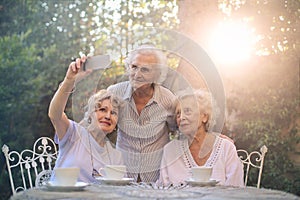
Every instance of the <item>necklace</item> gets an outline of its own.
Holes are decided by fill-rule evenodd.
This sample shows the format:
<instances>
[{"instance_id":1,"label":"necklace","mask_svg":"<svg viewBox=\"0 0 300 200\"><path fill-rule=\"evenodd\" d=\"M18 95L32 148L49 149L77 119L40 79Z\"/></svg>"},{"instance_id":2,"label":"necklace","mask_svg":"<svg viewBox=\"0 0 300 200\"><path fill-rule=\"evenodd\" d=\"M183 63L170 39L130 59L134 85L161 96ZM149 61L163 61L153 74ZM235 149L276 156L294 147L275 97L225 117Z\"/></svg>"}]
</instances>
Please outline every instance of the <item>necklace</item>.
<instances>
[{"instance_id":1,"label":"necklace","mask_svg":"<svg viewBox=\"0 0 300 200\"><path fill-rule=\"evenodd\" d=\"M207 134L203 142L200 150L198 154L198 156L200 159L204 159L211 154L214 144L215 140L216 139L214 135L210 134Z\"/></svg>"},{"instance_id":2,"label":"necklace","mask_svg":"<svg viewBox=\"0 0 300 200\"><path fill-rule=\"evenodd\" d=\"M92 171L92 175L93 177L102 176L95 168L94 165L94 160L93 153L91 145L90 137L90 133L88 133L88 139L90 148L91 162L93 170ZM109 162L109 164L113 164L111 162L110 154L107 146L107 142L105 140L104 145L105 151L106 151L108 156Z\"/></svg>"}]
</instances>

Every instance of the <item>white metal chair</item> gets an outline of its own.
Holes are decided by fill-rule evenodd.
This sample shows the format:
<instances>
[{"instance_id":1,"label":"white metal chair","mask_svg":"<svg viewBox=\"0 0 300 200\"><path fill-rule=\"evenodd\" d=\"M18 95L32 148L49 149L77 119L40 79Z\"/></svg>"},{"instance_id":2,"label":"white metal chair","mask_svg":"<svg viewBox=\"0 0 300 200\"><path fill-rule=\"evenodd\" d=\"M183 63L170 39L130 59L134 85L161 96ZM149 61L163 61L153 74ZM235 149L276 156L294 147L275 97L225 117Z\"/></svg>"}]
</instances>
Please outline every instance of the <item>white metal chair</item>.
<instances>
[{"instance_id":1,"label":"white metal chair","mask_svg":"<svg viewBox=\"0 0 300 200\"><path fill-rule=\"evenodd\" d=\"M25 190L32 187L37 186L37 187L41 186L44 182L49 180L52 171L52 167L54 166L56 158L58 153L57 148L54 142L51 138L47 137L39 137L35 142L32 149L25 149L21 152L13 151L9 151L9 147L4 144L2 150L5 156L6 160L7 168L13 195L14 195L19 191Z\"/></svg>"},{"instance_id":2,"label":"white metal chair","mask_svg":"<svg viewBox=\"0 0 300 200\"><path fill-rule=\"evenodd\" d=\"M268 149L264 144L260 149L260 152L256 151L251 152L249 153L245 150L241 149L237 150L238 155L244 165L245 172L245 176L244 180L245 182L245 186L247 186L247 184L249 176L250 168L256 168L258 169L257 188L260 188L260 185L263 168L265 155L267 153Z\"/></svg>"}]
</instances>

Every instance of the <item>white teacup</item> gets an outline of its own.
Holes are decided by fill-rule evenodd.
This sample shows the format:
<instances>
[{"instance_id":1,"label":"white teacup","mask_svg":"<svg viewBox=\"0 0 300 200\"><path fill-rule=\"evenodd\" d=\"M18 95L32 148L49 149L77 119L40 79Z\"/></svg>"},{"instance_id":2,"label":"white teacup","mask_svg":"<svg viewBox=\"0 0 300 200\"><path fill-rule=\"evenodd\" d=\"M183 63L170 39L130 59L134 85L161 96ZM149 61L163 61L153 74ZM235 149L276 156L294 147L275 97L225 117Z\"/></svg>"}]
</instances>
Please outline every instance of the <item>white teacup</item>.
<instances>
[{"instance_id":1,"label":"white teacup","mask_svg":"<svg viewBox=\"0 0 300 200\"><path fill-rule=\"evenodd\" d=\"M80 169L76 167L67 167L63 168L58 168L54 169L55 177L55 182L54 180L55 185L62 186L72 186L76 185L77 180L79 175Z\"/></svg>"},{"instance_id":2,"label":"white teacup","mask_svg":"<svg viewBox=\"0 0 300 200\"><path fill-rule=\"evenodd\" d=\"M191 168L192 176L193 180L197 181L206 182L210 180L212 173L212 167L206 167L202 166L200 167L193 167Z\"/></svg>"},{"instance_id":3,"label":"white teacup","mask_svg":"<svg viewBox=\"0 0 300 200\"><path fill-rule=\"evenodd\" d=\"M124 178L126 171L126 166L124 165L107 165L103 168L100 168L99 170L100 174L102 174L105 178L110 179L114 179L119 180L123 178Z\"/></svg>"}]
</instances>

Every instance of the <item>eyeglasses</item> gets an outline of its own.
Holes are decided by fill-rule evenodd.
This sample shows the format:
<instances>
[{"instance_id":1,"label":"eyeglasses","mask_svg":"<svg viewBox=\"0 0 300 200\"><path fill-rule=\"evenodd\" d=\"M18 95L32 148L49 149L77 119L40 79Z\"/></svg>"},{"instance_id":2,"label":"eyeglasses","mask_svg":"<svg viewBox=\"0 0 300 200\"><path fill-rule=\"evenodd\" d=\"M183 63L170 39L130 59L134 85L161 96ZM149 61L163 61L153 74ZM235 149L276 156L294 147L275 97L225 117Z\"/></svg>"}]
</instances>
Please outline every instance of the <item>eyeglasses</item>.
<instances>
[{"instance_id":1,"label":"eyeglasses","mask_svg":"<svg viewBox=\"0 0 300 200\"><path fill-rule=\"evenodd\" d=\"M149 74L153 71L156 66L157 65L149 65L139 66L132 64L130 66L129 64L129 69L131 73L135 73L139 70L142 74Z\"/></svg>"}]
</instances>

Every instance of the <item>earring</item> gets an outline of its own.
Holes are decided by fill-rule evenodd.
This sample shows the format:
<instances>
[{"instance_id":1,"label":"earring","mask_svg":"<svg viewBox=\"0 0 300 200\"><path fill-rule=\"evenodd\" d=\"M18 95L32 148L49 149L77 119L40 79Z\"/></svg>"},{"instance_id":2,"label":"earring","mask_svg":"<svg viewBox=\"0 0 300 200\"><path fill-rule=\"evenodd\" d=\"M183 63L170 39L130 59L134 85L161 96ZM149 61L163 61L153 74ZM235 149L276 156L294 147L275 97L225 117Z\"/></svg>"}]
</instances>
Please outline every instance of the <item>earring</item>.
<instances>
[{"instance_id":1,"label":"earring","mask_svg":"<svg viewBox=\"0 0 300 200\"><path fill-rule=\"evenodd\" d=\"M91 117L88 118L88 122L90 125L92 120Z\"/></svg>"}]
</instances>

